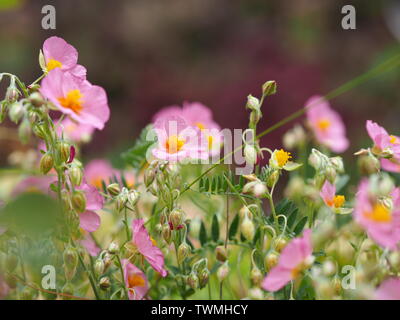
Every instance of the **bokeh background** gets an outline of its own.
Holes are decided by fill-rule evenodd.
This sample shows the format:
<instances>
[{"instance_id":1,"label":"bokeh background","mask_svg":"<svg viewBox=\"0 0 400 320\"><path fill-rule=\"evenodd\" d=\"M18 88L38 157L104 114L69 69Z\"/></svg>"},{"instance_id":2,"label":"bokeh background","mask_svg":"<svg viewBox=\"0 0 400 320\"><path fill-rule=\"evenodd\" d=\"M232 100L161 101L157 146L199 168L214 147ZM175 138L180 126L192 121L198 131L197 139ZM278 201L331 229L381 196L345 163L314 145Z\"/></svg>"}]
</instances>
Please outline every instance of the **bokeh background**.
<instances>
[{"instance_id":1,"label":"bokeh background","mask_svg":"<svg viewBox=\"0 0 400 320\"><path fill-rule=\"evenodd\" d=\"M312 94L325 94L399 51L400 29L400 1L283 0L279 1L255 0L70 0L0 0L0 70L18 74L27 84L36 79L41 73L38 63L38 54L44 40L53 34L62 37L79 50L79 63L87 67L89 80L105 88L109 96L112 117L103 132L97 131L91 144L84 147L84 159L107 157L118 165L120 152L131 146L142 128L150 121L154 113L163 107L189 101L199 101L210 107L221 126L231 128L246 128L249 114L244 107L248 94L259 95L261 84L267 80L277 80L278 94L268 99L263 109L264 117L259 129L265 129L292 112L300 108ZM364 128L366 119L374 119L396 134L400 134L400 71L396 70L363 85L334 99L331 103L343 116L352 144L344 156L348 157L361 146L369 144ZM23 147L13 138L14 126L6 122L7 131L0 131L0 166L9 166L7 158L11 151ZM57 12L57 30L42 30L41 25L41 7L46 4L55 5ZM341 9L346 3L356 6L357 30L343 30L341 26ZM291 126L288 125L263 138L262 144L273 148L281 146L281 135ZM3 95L4 85L0 89Z\"/></svg>"}]
</instances>

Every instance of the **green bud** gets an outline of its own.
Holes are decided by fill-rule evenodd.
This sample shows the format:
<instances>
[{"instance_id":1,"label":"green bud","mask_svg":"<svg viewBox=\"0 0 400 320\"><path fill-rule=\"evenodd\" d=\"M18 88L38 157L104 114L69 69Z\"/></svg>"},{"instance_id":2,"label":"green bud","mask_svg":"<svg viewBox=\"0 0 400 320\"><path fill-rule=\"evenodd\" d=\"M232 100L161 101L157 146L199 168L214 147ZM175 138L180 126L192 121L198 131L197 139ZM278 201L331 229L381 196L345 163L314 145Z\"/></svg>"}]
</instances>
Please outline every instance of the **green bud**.
<instances>
[{"instance_id":1,"label":"green bud","mask_svg":"<svg viewBox=\"0 0 400 320\"><path fill-rule=\"evenodd\" d=\"M267 270L271 270L273 267L277 265L278 261L278 254L277 254L273 252L269 252L265 257L264 265L266 269Z\"/></svg>"},{"instance_id":2,"label":"green bud","mask_svg":"<svg viewBox=\"0 0 400 320\"><path fill-rule=\"evenodd\" d=\"M265 96L267 96L275 94L277 90L277 86L276 81L272 81L274 80L270 81L267 81L267 82L263 84L262 89L264 97Z\"/></svg>"},{"instance_id":3,"label":"green bud","mask_svg":"<svg viewBox=\"0 0 400 320\"><path fill-rule=\"evenodd\" d=\"M119 245L115 242L113 242L115 241L111 242L108 248L108 252L111 254L117 254L119 251Z\"/></svg>"},{"instance_id":4,"label":"green bud","mask_svg":"<svg viewBox=\"0 0 400 320\"><path fill-rule=\"evenodd\" d=\"M65 276L67 280L71 280L74 276L76 274L76 270L78 265L78 254L76 249L71 247L67 247L63 253L63 257L64 265Z\"/></svg>"},{"instance_id":5,"label":"green bud","mask_svg":"<svg viewBox=\"0 0 400 320\"><path fill-rule=\"evenodd\" d=\"M252 144L246 144L244 148L244 154L246 162L246 163L254 165L257 161L257 151L256 147Z\"/></svg>"},{"instance_id":6,"label":"green bud","mask_svg":"<svg viewBox=\"0 0 400 320\"><path fill-rule=\"evenodd\" d=\"M194 290L196 290L198 288L199 284L199 279L197 275L193 272L191 272L187 279L187 284Z\"/></svg>"},{"instance_id":7,"label":"green bud","mask_svg":"<svg viewBox=\"0 0 400 320\"><path fill-rule=\"evenodd\" d=\"M83 176L82 169L79 167L74 165L68 170L69 174L70 180L74 186L80 186L82 182L83 178Z\"/></svg>"},{"instance_id":8,"label":"green bud","mask_svg":"<svg viewBox=\"0 0 400 320\"><path fill-rule=\"evenodd\" d=\"M39 167L42 174L46 174L52 169L54 164L52 156L48 153L47 153L43 155L40 161Z\"/></svg>"},{"instance_id":9,"label":"green bud","mask_svg":"<svg viewBox=\"0 0 400 320\"><path fill-rule=\"evenodd\" d=\"M133 210L138 201L140 197L140 193L138 191L134 190L130 190L127 195L127 204L129 207L129 208Z\"/></svg>"},{"instance_id":10,"label":"green bud","mask_svg":"<svg viewBox=\"0 0 400 320\"><path fill-rule=\"evenodd\" d=\"M107 189L108 193L112 195L113 196L117 196L120 192L121 191L118 183L113 183L109 185L108 184Z\"/></svg>"},{"instance_id":11,"label":"green bud","mask_svg":"<svg viewBox=\"0 0 400 320\"><path fill-rule=\"evenodd\" d=\"M263 276L260 270L255 266L254 265L251 271L250 277L253 284L257 286L260 286L263 279Z\"/></svg>"},{"instance_id":12,"label":"green bud","mask_svg":"<svg viewBox=\"0 0 400 320\"><path fill-rule=\"evenodd\" d=\"M62 161L63 162L67 162L70 156L70 145L67 143L62 141L58 143L58 150L60 157Z\"/></svg>"},{"instance_id":13,"label":"green bud","mask_svg":"<svg viewBox=\"0 0 400 320\"><path fill-rule=\"evenodd\" d=\"M18 123L20 119L21 119L25 112L24 108L21 102L15 102L10 106L9 111L9 117L12 122L17 123Z\"/></svg>"},{"instance_id":14,"label":"green bud","mask_svg":"<svg viewBox=\"0 0 400 320\"><path fill-rule=\"evenodd\" d=\"M223 246L220 246L216 247L216 259L221 262L225 262L227 259L227 249Z\"/></svg>"},{"instance_id":15,"label":"green bud","mask_svg":"<svg viewBox=\"0 0 400 320\"><path fill-rule=\"evenodd\" d=\"M222 282L228 275L230 270L229 269L228 261L227 261L219 267L217 271L217 277L220 282Z\"/></svg>"},{"instance_id":16,"label":"green bud","mask_svg":"<svg viewBox=\"0 0 400 320\"><path fill-rule=\"evenodd\" d=\"M85 211L86 207L86 198L83 192L81 191L75 191L72 196L71 201L73 207L78 213L82 213Z\"/></svg>"},{"instance_id":17,"label":"green bud","mask_svg":"<svg viewBox=\"0 0 400 320\"><path fill-rule=\"evenodd\" d=\"M184 219L184 215L182 211L181 210L176 208L170 213L169 217L169 221L173 226L173 227L175 230L178 226L182 225Z\"/></svg>"},{"instance_id":18,"label":"green bud","mask_svg":"<svg viewBox=\"0 0 400 320\"><path fill-rule=\"evenodd\" d=\"M44 100L40 93L36 92L34 92L29 96L29 100L35 107L39 107L44 104L45 101Z\"/></svg>"},{"instance_id":19,"label":"green bud","mask_svg":"<svg viewBox=\"0 0 400 320\"><path fill-rule=\"evenodd\" d=\"M278 182L279 178L279 171L277 170L273 170L269 176L268 175L267 182L267 186L271 188Z\"/></svg>"},{"instance_id":20,"label":"green bud","mask_svg":"<svg viewBox=\"0 0 400 320\"><path fill-rule=\"evenodd\" d=\"M155 170L151 167L150 167L145 171L144 176L144 182L146 187L149 187L153 182L155 178Z\"/></svg>"},{"instance_id":21,"label":"green bud","mask_svg":"<svg viewBox=\"0 0 400 320\"><path fill-rule=\"evenodd\" d=\"M170 227L168 224L164 224L162 228L162 236L164 240L167 244L170 244L172 239L172 235Z\"/></svg>"},{"instance_id":22,"label":"green bud","mask_svg":"<svg viewBox=\"0 0 400 320\"><path fill-rule=\"evenodd\" d=\"M109 288L110 288L111 284L109 277L102 277L99 282L99 285L101 289L105 291Z\"/></svg>"},{"instance_id":23,"label":"green bud","mask_svg":"<svg viewBox=\"0 0 400 320\"><path fill-rule=\"evenodd\" d=\"M249 241L252 241L254 236L255 230L253 222L247 217L245 217L242 222L240 226L241 232L245 238Z\"/></svg>"},{"instance_id":24,"label":"green bud","mask_svg":"<svg viewBox=\"0 0 400 320\"><path fill-rule=\"evenodd\" d=\"M181 263L182 263L187 256L188 256L191 251L191 249L189 245L187 243L183 242L178 248L178 253L177 251L178 258L178 262Z\"/></svg>"},{"instance_id":25,"label":"green bud","mask_svg":"<svg viewBox=\"0 0 400 320\"><path fill-rule=\"evenodd\" d=\"M247 108L251 110L259 111L260 109L260 100L255 97L251 95L250 94L247 98L247 102L246 107Z\"/></svg>"},{"instance_id":26,"label":"green bud","mask_svg":"<svg viewBox=\"0 0 400 320\"><path fill-rule=\"evenodd\" d=\"M46 138L45 128L44 128L43 124L35 124L32 128L34 134L39 138L43 140Z\"/></svg>"},{"instance_id":27,"label":"green bud","mask_svg":"<svg viewBox=\"0 0 400 320\"><path fill-rule=\"evenodd\" d=\"M198 275L199 280L199 284L200 288L202 288L206 286L209 280L209 277L210 273L208 269L205 268L201 270Z\"/></svg>"},{"instance_id":28,"label":"green bud","mask_svg":"<svg viewBox=\"0 0 400 320\"><path fill-rule=\"evenodd\" d=\"M104 274L105 270L105 265L103 260L101 259L97 259L94 266L94 269L97 275L100 275Z\"/></svg>"}]
</instances>

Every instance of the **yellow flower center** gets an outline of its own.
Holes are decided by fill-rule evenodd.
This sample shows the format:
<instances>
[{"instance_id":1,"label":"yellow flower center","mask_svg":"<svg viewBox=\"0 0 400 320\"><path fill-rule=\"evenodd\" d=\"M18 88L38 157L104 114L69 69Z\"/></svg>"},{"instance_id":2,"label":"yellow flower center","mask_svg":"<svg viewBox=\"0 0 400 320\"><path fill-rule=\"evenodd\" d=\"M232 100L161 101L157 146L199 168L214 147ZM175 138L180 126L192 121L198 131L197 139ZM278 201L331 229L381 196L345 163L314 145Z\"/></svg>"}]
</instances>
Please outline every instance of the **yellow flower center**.
<instances>
[{"instance_id":1,"label":"yellow flower center","mask_svg":"<svg viewBox=\"0 0 400 320\"><path fill-rule=\"evenodd\" d=\"M288 161L291 157L291 153L289 152L287 152L282 149L279 150L275 152L275 157L279 167L283 167Z\"/></svg>"},{"instance_id":2,"label":"yellow flower center","mask_svg":"<svg viewBox=\"0 0 400 320\"><path fill-rule=\"evenodd\" d=\"M342 207L345 201L345 197L342 195L336 195L332 200L328 200L327 202L328 206L338 208Z\"/></svg>"},{"instance_id":3,"label":"yellow flower center","mask_svg":"<svg viewBox=\"0 0 400 320\"><path fill-rule=\"evenodd\" d=\"M392 144L396 144L397 142L397 138L395 136L391 135L390 136L390 143Z\"/></svg>"},{"instance_id":4,"label":"yellow flower center","mask_svg":"<svg viewBox=\"0 0 400 320\"><path fill-rule=\"evenodd\" d=\"M300 273L301 273L304 268L304 267L303 263L298 264L295 268L291 270L291 274L292 278L293 279L297 278Z\"/></svg>"},{"instance_id":5,"label":"yellow flower center","mask_svg":"<svg viewBox=\"0 0 400 320\"><path fill-rule=\"evenodd\" d=\"M102 188L102 179L103 181L102 177L98 176L99 177L95 177L90 180L90 184L96 187L97 188Z\"/></svg>"},{"instance_id":6,"label":"yellow flower center","mask_svg":"<svg viewBox=\"0 0 400 320\"><path fill-rule=\"evenodd\" d=\"M391 213L389 209L383 205L378 203L374 205L372 212L365 212L364 214L367 218L376 222L390 222L392 219Z\"/></svg>"},{"instance_id":7,"label":"yellow flower center","mask_svg":"<svg viewBox=\"0 0 400 320\"><path fill-rule=\"evenodd\" d=\"M129 288L140 287L144 287L145 285L145 281L143 277L141 275L137 274L130 274L132 275L128 275L128 286Z\"/></svg>"},{"instance_id":8,"label":"yellow flower center","mask_svg":"<svg viewBox=\"0 0 400 320\"><path fill-rule=\"evenodd\" d=\"M205 125L203 123L199 122L197 122L196 125L200 130L204 130L205 129Z\"/></svg>"},{"instance_id":9,"label":"yellow flower center","mask_svg":"<svg viewBox=\"0 0 400 320\"><path fill-rule=\"evenodd\" d=\"M323 131L327 130L330 126L331 124L329 120L325 119L320 119L317 123L317 127Z\"/></svg>"},{"instance_id":10,"label":"yellow flower center","mask_svg":"<svg viewBox=\"0 0 400 320\"><path fill-rule=\"evenodd\" d=\"M208 148L209 150L212 149L213 143L213 136L210 135L207 137L208 141Z\"/></svg>"},{"instance_id":11,"label":"yellow flower center","mask_svg":"<svg viewBox=\"0 0 400 320\"><path fill-rule=\"evenodd\" d=\"M157 244L156 240L151 237L150 236L151 243L152 241L153 246L157 246Z\"/></svg>"},{"instance_id":12,"label":"yellow flower center","mask_svg":"<svg viewBox=\"0 0 400 320\"><path fill-rule=\"evenodd\" d=\"M79 89L75 89L70 91L69 91L66 96L67 97L62 97L58 98L59 103L65 108L72 110L75 113L79 115L83 108L82 103L82 98L83 96Z\"/></svg>"},{"instance_id":13,"label":"yellow flower center","mask_svg":"<svg viewBox=\"0 0 400 320\"><path fill-rule=\"evenodd\" d=\"M47 64L46 67L48 71L50 71L56 68L62 68L62 63L54 59L50 59Z\"/></svg>"},{"instance_id":14,"label":"yellow flower center","mask_svg":"<svg viewBox=\"0 0 400 320\"><path fill-rule=\"evenodd\" d=\"M168 138L165 144L165 147L168 153L173 154L178 152L181 150L185 143L185 139L183 139L177 136L177 135L173 135L169 137Z\"/></svg>"}]
</instances>

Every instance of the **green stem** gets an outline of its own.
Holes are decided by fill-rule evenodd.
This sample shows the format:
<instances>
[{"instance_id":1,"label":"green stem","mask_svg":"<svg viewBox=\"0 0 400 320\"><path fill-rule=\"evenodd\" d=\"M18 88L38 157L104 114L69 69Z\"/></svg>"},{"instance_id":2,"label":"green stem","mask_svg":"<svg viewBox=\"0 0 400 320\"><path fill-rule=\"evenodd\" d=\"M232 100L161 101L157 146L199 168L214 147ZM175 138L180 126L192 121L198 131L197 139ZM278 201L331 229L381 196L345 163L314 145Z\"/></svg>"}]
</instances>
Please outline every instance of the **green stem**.
<instances>
[{"instance_id":1,"label":"green stem","mask_svg":"<svg viewBox=\"0 0 400 320\"><path fill-rule=\"evenodd\" d=\"M121 283L122 283L126 299L129 300L129 297L128 290L125 284L124 276L124 272L122 266L121 260L119 256L120 255L116 255L117 260L118 262L118 266L121 274L122 280L121 278Z\"/></svg>"}]
</instances>

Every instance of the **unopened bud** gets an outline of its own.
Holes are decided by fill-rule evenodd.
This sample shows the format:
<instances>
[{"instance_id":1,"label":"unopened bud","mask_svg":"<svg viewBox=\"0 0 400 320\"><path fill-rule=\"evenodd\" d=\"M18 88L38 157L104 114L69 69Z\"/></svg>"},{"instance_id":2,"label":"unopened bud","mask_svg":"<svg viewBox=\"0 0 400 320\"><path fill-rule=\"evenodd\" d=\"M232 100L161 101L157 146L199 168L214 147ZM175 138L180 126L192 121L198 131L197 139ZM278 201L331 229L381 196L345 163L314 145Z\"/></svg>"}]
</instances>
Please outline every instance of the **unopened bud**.
<instances>
[{"instance_id":1,"label":"unopened bud","mask_svg":"<svg viewBox=\"0 0 400 320\"><path fill-rule=\"evenodd\" d=\"M111 284L109 277L102 277L99 282L99 285L102 290L108 290L106 289L110 288Z\"/></svg>"},{"instance_id":2,"label":"unopened bud","mask_svg":"<svg viewBox=\"0 0 400 320\"><path fill-rule=\"evenodd\" d=\"M250 94L247 98L247 102L246 107L247 108L251 110L255 110L256 111L260 109L260 103L259 99L251 95Z\"/></svg>"},{"instance_id":3,"label":"unopened bud","mask_svg":"<svg viewBox=\"0 0 400 320\"><path fill-rule=\"evenodd\" d=\"M327 277L333 276L336 272L336 266L334 262L330 260L328 260L324 262L322 266L322 270L323 274Z\"/></svg>"},{"instance_id":4,"label":"unopened bud","mask_svg":"<svg viewBox=\"0 0 400 320\"><path fill-rule=\"evenodd\" d=\"M24 110L23 106L21 102L15 102L10 106L9 111L9 117L12 122L17 123L18 123L24 114Z\"/></svg>"},{"instance_id":5,"label":"unopened bud","mask_svg":"<svg viewBox=\"0 0 400 320\"><path fill-rule=\"evenodd\" d=\"M118 183L113 183L109 185L108 184L107 189L108 193L112 195L113 196L117 196L120 192L121 191Z\"/></svg>"},{"instance_id":6,"label":"unopened bud","mask_svg":"<svg viewBox=\"0 0 400 320\"><path fill-rule=\"evenodd\" d=\"M217 277L220 282L222 282L228 275L230 270L229 269L228 263L227 261L219 267L217 271Z\"/></svg>"},{"instance_id":7,"label":"unopened bud","mask_svg":"<svg viewBox=\"0 0 400 320\"><path fill-rule=\"evenodd\" d=\"M48 153L47 153L42 156L42 157L39 165L41 173L46 174L52 169L54 164L52 156Z\"/></svg>"},{"instance_id":8,"label":"unopened bud","mask_svg":"<svg viewBox=\"0 0 400 320\"><path fill-rule=\"evenodd\" d=\"M145 171L144 178L144 182L146 187L149 187L153 182L155 178L155 170L151 167L150 167Z\"/></svg>"},{"instance_id":9,"label":"unopened bud","mask_svg":"<svg viewBox=\"0 0 400 320\"><path fill-rule=\"evenodd\" d=\"M262 300L264 299L264 295L262 290L259 288L250 288L248 292L248 295L250 299L257 300Z\"/></svg>"},{"instance_id":10,"label":"unopened bud","mask_svg":"<svg viewBox=\"0 0 400 320\"><path fill-rule=\"evenodd\" d=\"M74 186L80 186L82 182L83 178L83 176L82 169L77 166L72 166L71 170L70 168L69 170L69 174L70 180Z\"/></svg>"},{"instance_id":11,"label":"unopened bud","mask_svg":"<svg viewBox=\"0 0 400 320\"><path fill-rule=\"evenodd\" d=\"M111 242L108 248L108 252L112 254L117 254L119 251L119 245L117 243L113 241L114 242Z\"/></svg>"},{"instance_id":12,"label":"unopened bud","mask_svg":"<svg viewBox=\"0 0 400 320\"><path fill-rule=\"evenodd\" d=\"M257 161L257 151L255 146L251 144L246 144L244 148L244 154L246 161L246 163L254 165Z\"/></svg>"},{"instance_id":13,"label":"unopened bud","mask_svg":"<svg viewBox=\"0 0 400 320\"><path fill-rule=\"evenodd\" d=\"M271 188L278 182L279 178L279 171L277 170L273 170L275 171L272 171L270 175L268 177L267 182L267 186Z\"/></svg>"},{"instance_id":14,"label":"unopened bud","mask_svg":"<svg viewBox=\"0 0 400 320\"><path fill-rule=\"evenodd\" d=\"M253 193L255 197L260 197L264 196L268 189L267 188L264 182L259 182L255 184L253 188Z\"/></svg>"},{"instance_id":15,"label":"unopened bud","mask_svg":"<svg viewBox=\"0 0 400 320\"><path fill-rule=\"evenodd\" d=\"M169 217L169 221L172 225L174 229L177 229L183 222L184 216L183 212L179 209L175 209L170 213Z\"/></svg>"},{"instance_id":16,"label":"unopened bud","mask_svg":"<svg viewBox=\"0 0 400 320\"><path fill-rule=\"evenodd\" d=\"M20 94L18 90L15 86L12 85L7 88L6 93L5 99L10 102L13 102L17 100Z\"/></svg>"},{"instance_id":17,"label":"unopened bud","mask_svg":"<svg viewBox=\"0 0 400 320\"><path fill-rule=\"evenodd\" d=\"M388 258L389 263L391 267L394 271L400 271L400 252L398 251L393 251L395 252L391 252Z\"/></svg>"},{"instance_id":18,"label":"unopened bud","mask_svg":"<svg viewBox=\"0 0 400 320\"><path fill-rule=\"evenodd\" d=\"M184 260L189 254L191 250L190 246L187 243L183 242L178 248L178 253L177 251L178 258L178 262L181 263L184 261Z\"/></svg>"},{"instance_id":19,"label":"unopened bud","mask_svg":"<svg viewBox=\"0 0 400 320\"><path fill-rule=\"evenodd\" d=\"M280 237L279 240L278 238L275 244L275 250L279 253L286 247L287 243L287 242L284 238Z\"/></svg>"},{"instance_id":20,"label":"unopened bud","mask_svg":"<svg viewBox=\"0 0 400 320\"><path fill-rule=\"evenodd\" d=\"M194 290L196 290L198 288L199 284L199 280L197 276L194 272L191 272L187 279L187 284Z\"/></svg>"},{"instance_id":21,"label":"unopened bud","mask_svg":"<svg viewBox=\"0 0 400 320\"><path fill-rule=\"evenodd\" d=\"M78 254L75 248L69 247L63 252L63 256L64 266L65 276L67 280L71 280L74 276L75 275L78 264Z\"/></svg>"},{"instance_id":22,"label":"unopened bud","mask_svg":"<svg viewBox=\"0 0 400 320\"><path fill-rule=\"evenodd\" d=\"M104 272L108 271L107 270L110 266L112 262L112 257L110 253L106 253L103 258L104 266Z\"/></svg>"},{"instance_id":23,"label":"unopened bud","mask_svg":"<svg viewBox=\"0 0 400 320\"><path fill-rule=\"evenodd\" d=\"M221 262L225 262L227 259L227 249L223 246L217 246L216 249L216 259Z\"/></svg>"},{"instance_id":24,"label":"unopened bud","mask_svg":"<svg viewBox=\"0 0 400 320\"><path fill-rule=\"evenodd\" d=\"M341 157L337 156L335 157L330 158L330 162L333 166L336 171L340 173L342 173L344 172L344 168L343 159Z\"/></svg>"},{"instance_id":25,"label":"unopened bud","mask_svg":"<svg viewBox=\"0 0 400 320\"><path fill-rule=\"evenodd\" d=\"M336 183L335 182L335 180L337 175L336 170L332 167L328 167L325 171L325 176L328 181L332 184Z\"/></svg>"},{"instance_id":26,"label":"unopened bud","mask_svg":"<svg viewBox=\"0 0 400 320\"><path fill-rule=\"evenodd\" d=\"M277 86L276 81L272 80L264 83L262 87L263 95L266 96L272 95L276 93L277 89Z\"/></svg>"},{"instance_id":27,"label":"unopened bud","mask_svg":"<svg viewBox=\"0 0 400 320\"><path fill-rule=\"evenodd\" d=\"M360 157L359 156L358 163L359 167L362 174L365 175L371 175L380 171L380 164L379 160L375 157L371 155L365 155Z\"/></svg>"},{"instance_id":28,"label":"unopened bud","mask_svg":"<svg viewBox=\"0 0 400 320\"><path fill-rule=\"evenodd\" d=\"M45 128L44 128L43 124L37 124L32 127L32 129L34 134L39 138L43 140L46 138Z\"/></svg>"},{"instance_id":29,"label":"unopened bud","mask_svg":"<svg viewBox=\"0 0 400 320\"><path fill-rule=\"evenodd\" d=\"M33 106L34 105L35 107L39 107L44 104L44 100L40 93L36 92L34 92L29 96L29 100Z\"/></svg>"},{"instance_id":30,"label":"unopened bud","mask_svg":"<svg viewBox=\"0 0 400 320\"><path fill-rule=\"evenodd\" d=\"M97 259L94 266L94 271L95 269L96 274L101 275L104 273L105 269L105 265L103 260L101 259Z\"/></svg>"},{"instance_id":31,"label":"unopened bud","mask_svg":"<svg viewBox=\"0 0 400 320\"><path fill-rule=\"evenodd\" d=\"M170 226L168 224L164 224L162 228L162 236L164 240L167 244L170 244L171 242L171 235L172 237Z\"/></svg>"},{"instance_id":32,"label":"unopened bud","mask_svg":"<svg viewBox=\"0 0 400 320\"><path fill-rule=\"evenodd\" d=\"M241 224L240 228L243 235L248 241L251 241L253 239L255 231L254 225L252 221L248 217L244 218Z\"/></svg>"},{"instance_id":33,"label":"unopened bud","mask_svg":"<svg viewBox=\"0 0 400 320\"><path fill-rule=\"evenodd\" d=\"M58 145L58 149L60 157L62 161L62 162L66 162L69 160L70 154L70 146L68 143L64 142L59 142Z\"/></svg>"},{"instance_id":34,"label":"unopened bud","mask_svg":"<svg viewBox=\"0 0 400 320\"><path fill-rule=\"evenodd\" d=\"M206 286L209 280L209 277L210 273L208 269L205 268L201 270L198 275L199 279L199 283L201 289L202 288Z\"/></svg>"},{"instance_id":35,"label":"unopened bud","mask_svg":"<svg viewBox=\"0 0 400 320\"><path fill-rule=\"evenodd\" d=\"M73 207L78 213L82 213L85 211L86 207L86 198L83 192L81 191L75 191L72 196L71 201Z\"/></svg>"},{"instance_id":36,"label":"unopened bud","mask_svg":"<svg viewBox=\"0 0 400 320\"><path fill-rule=\"evenodd\" d=\"M269 270L273 268L273 267L277 265L278 261L278 254L274 252L271 252L266 255L264 263L266 269Z\"/></svg>"},{"instance_id":37,"label":"unopened bud","mask_svg":"<svg viewBox=\"0 0 400 320\"><path fill-rule=\"evenodd\" d=\"M261 283L263 279L263 276L260 270L255 266L254 266L251 271L251 275L250 276L251 280L254 285L259 286Z\"/></svg>"},{"instance_id":38,"label":"unopened bud","mask_svg":"<svg viewBox=\"0 0 400 320\"><path fill-rule=\"evenodd\" d=\"M127 195L127 204L131 209L135 209L134 208L140 197L140 193L138 191L134 190L130 190Z\"/></svg>"}]
</instances>

